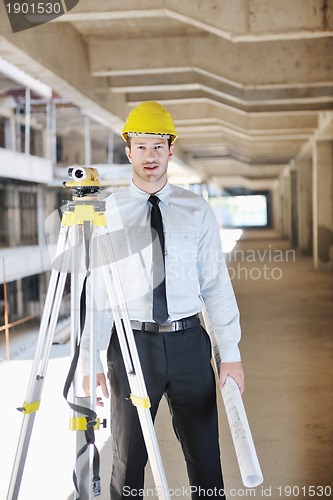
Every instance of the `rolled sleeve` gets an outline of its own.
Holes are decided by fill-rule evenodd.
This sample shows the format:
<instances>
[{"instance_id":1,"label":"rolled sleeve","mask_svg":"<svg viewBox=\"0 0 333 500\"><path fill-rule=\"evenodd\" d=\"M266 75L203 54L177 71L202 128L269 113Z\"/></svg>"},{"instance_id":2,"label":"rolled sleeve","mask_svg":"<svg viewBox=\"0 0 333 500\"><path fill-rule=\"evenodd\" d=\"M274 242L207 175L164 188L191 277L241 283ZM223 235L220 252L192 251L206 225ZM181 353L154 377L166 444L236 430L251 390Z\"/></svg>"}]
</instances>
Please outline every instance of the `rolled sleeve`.
<instances>
[{"instance_id":1,"label":"rolled sleeve","mask_svg":"<svg viewBox=\"0 0 333 500\"><path fill-rule=\"evenodd\" d=\"M94 301L92 305L91 300L91 284L89 278L87 282L86 299L86 315L85 324L82 336L80 358L81 356L81 362L82 372L84 376L90 374L90 343L91 321L91 311L93 307L95 317L94 321L95 325L96 345L96 373L102 373L104 370L100 355L101 351L106 349L110 341L113 323L113 322L108 305L108 298L105 286L101 286L102 281L102 277L99 277L99 285L94 295Z\"/></svg>"},{"instance_id":2,"label":"rolled sleeve","mask_svg":"<svg viewBox=\"0 0 333 500\"><path fill-rule=\"evenodd\" d=\"M239 311L235 296L224 257L220 236L215 216L210 207L208 206L203 219L202 230L199 243L198 266L200 288L200 292L211 320L220 354L222 362L236 362L241 360L238 344L241 338L240 317Z\"/></svg>"}]
</instances>

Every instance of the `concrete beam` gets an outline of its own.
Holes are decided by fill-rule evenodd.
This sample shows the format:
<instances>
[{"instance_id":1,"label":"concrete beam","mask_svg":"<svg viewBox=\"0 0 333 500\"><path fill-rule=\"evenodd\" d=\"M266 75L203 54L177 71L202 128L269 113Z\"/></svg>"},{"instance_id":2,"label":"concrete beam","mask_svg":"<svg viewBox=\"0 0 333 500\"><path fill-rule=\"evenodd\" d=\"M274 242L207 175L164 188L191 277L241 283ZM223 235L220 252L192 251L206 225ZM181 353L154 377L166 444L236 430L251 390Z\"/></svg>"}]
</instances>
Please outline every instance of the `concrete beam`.
<instances>
[{"instance_id":1,"label":"concrete beam","mask_svg":"<svg viewBox=\"0 0 333 500\"><path fill-rule=\"evenodd\" d=\"M133 19L151 18L152 20L163 17L176 20L186 25L192 26L204 32L235 42L251 42L262 40L309 38L328 36L333 30L333 4L324 0L295 0L291 3L287 0L274 1L270 0L226 0L219 2L212 0L200 1L184 0L180 2L176 0L169 0L166 9L164 0L143 0L138 10L136 0L122 0L121 9L115 9L113 0L101 0L97 3L93 0L85 0L85 2L79 2L75 9L66 15L57 19L61 22L68 21L72 22Z\"/></svg>"},{"instance_id":2,"label":"concrete beam","mask_svg":"<svg viewBox=\"0 0 333 500\"><path fill-rule=\"evenodd\" d=\"M304 108L315 105L317 109L321 106L327 108L333 101L332 90L330 85L313 84L305 87L305 84L263 85L256 86L245 84L240 84L229 81L211 72L200 70L200 68L184 68L179 72L163 74L155 74L153 78L151 74L137 74L134 79L132 75L121 75L109 77L108 80L110 91L116 93L126 93L129 100L145 100L147 95L151 95L155 93L173 96L179 98L179 94L191 91L196 91L196 95L206 96L247 111L271 108L276 110L292 105L294 110L298 107Z\"/></svg>"},{"instance_id":3,"label":"concrete beam","mask_svg":"<svg viewBox=\"0 0 333 500\"><path fill-rule=\"evenodd\" d=\"M193 2L180 2L176 0L171 0L168 4L174 16L184 15L193 20L192 22L209 32L238 42L263 40L271 40L278 36L279 39L306 36L312 36L317 32L333 30L333 5L323 0L309 0L305 2L301 0L288 1L256 0L229 0L222 2L217 2L213 0L198 3L198 9L194 9Z\"/></svg>"},{"instance_id":4,"label":"concrete beam","mask_svg":"<svg viewBox=\"0 0 333 500\"><path fill-rule=\"evenodd\" d=\"M293 130L302 130L306 135L311 134L315 131L318 125L318 114L312 111L306 112L296 112L292 114L288 112L246 113L242 111L209 99L184 99L180 101L176 100L164 100L163 98L158 101L165 105L175 119L176 129L178 125L182 128L199 126L203 124L207 125L209 120L213 123L226 128L226 130L231 129L247 136L252 135L264 135L269 133L280 134L286 134L293 133ZM138 104L135 101L128 106L129 111Z\"/></svg>"},{"instance_id":5,"label":"concrete beam","mask_svg":"<svg viewBox=\"0 0 333 500\"><path fill-rule=\"evenodd\" d=\"M202 152L202 156L208 156L214 154L215 149L215 145L221 145L228 148L228 151L251 156L253 157L253 161L255 162L255 156L271 158L272 162L277 162L277 158L290 158L297 154L303 141L286 141L282 143L277 141L263 141L255 143L222 134L199 134L195 137L179 137L179 141L184 150L189 148L193 151Z\"/></svg>"},{"instance_id":6,"label":"concrete beam","mask_svg":"<svg viewBox=\"0 0 333 500\"><path fill-rule=\"evenodd\" d=\"M189 66L212 72L212 57L221 64L214 63L214 72L224 78L243 85L257 85L280 84L287 82L291 84L305 83L309 84L321 82L328 83L333 81L333 65L328 64L327 55L333 52L333 38L271 42L264 42L256 44L233 44L223 39L210 35L203 36L169 37L167 43L167 51L165 38L146 39L106 40L93 39L89 41L88 46L91 73L96 76L108 76L124 74L138 74L144 71L159 71L164 67L170 71L177 70L183 71L185 60ZM130 58L124 58L123 54L131 54ZM109 57L104 56L109 53Z\"/></svg>"}]
</instances>

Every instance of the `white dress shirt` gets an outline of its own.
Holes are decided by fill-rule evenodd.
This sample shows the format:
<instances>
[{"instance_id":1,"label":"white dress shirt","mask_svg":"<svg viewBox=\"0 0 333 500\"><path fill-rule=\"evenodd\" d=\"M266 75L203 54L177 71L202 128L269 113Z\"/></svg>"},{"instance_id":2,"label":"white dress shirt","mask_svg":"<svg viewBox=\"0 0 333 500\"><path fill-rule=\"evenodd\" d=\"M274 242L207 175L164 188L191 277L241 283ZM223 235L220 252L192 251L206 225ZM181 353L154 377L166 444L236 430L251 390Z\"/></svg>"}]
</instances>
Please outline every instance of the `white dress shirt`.
<instances>
[{"instance_id":1,"label":"white dress shirt","mask_svg":"<svg viewBox=\"0 0 333 500\"><path fill-rule=\"evenodd\" d=\"M167 302L169 317L168 321L173 321L193 315L201 311L203 299L213 324L222 361L229 362L241 361L238 346L241 334L238 309L222 249L220 236L215 216L209 204L201 197L187 190L167 183L156 195L160 198L159 206L161 211L165 235L165 270ZM150 227L150 215L151 205L148 201L149 194L142 191L132 183L130 186L109 196L106 200L106 213L108 229L111 234L111 240L128 312L129 319L152 322L152 247ZM108 298L103 278L101 274L97 280L98 288L94 294L97 310L97 343L99 349L103 335L109 340L112 320ZM89 374L89 315L88 313L82 344L83 372ZM97 373L103 371L100 359L97 361ZM98 273L103 274L102 268L98 268Z\"/></svg>"}]
</instances>

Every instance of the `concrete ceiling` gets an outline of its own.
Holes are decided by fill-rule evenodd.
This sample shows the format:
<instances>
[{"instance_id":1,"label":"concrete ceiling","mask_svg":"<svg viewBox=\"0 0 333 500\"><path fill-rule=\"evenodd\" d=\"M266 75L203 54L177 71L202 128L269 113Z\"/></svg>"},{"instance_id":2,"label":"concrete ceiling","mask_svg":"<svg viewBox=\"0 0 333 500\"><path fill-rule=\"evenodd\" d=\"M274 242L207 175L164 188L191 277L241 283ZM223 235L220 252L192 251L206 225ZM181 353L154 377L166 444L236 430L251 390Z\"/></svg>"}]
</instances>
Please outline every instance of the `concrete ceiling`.
<instances>
[{"instance_id":1,"label":"concrete ceiling","mask_svg":"<svg viewBox=\"0 0 333 500\"><path fill-rule=\"evenodd\" d=\"M81 0L71 11L49 23L13 34L2 3L0 7L0 55L27 72L48 84L59 94L104 122L118 134L129 111L142 100L158 100L172 113L179 136L176 145L176 160L198 171L205 180L212 180L223 188L270 189L284 168L307 149L307 145L315 138L333 136L333 0L143 0L139 1Z\"/></svg>"}]
</instances>

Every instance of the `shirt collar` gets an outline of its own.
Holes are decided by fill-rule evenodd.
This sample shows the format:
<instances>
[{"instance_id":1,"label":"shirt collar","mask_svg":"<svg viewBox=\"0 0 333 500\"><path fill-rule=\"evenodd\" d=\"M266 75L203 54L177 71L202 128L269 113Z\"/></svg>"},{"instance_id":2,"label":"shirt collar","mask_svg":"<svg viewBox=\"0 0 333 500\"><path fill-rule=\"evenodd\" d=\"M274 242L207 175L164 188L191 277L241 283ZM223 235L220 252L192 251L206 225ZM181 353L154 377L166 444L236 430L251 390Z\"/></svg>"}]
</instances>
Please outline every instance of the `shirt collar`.
<instances>
[{"instance_id":1,"label":"shirt collar","mask_svg":"<svg viewBox=\"0 0 333 500\"><path fill-rule=\"evenodd\" d=\"M150 194L144 191L143 191L135 185L132 180L130 187L130 191L132 196L141 204L148 201ZM171 188L170 184L167 181L166 185L158 192L154 194L165 204L168 204Z\"/></svg>"}]
</instances>

